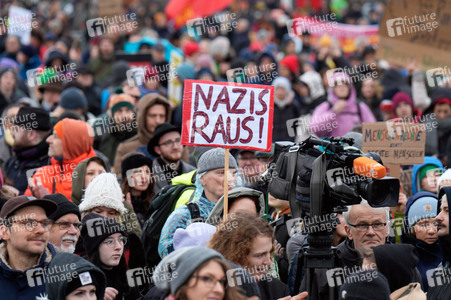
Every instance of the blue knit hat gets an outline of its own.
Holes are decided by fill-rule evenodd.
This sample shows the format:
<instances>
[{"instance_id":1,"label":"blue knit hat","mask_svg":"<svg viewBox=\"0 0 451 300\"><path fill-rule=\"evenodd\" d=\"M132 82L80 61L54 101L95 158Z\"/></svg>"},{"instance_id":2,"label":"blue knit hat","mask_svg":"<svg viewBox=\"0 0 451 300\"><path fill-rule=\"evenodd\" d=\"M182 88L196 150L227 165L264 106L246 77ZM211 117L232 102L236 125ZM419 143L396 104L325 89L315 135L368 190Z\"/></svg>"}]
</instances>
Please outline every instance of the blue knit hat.
<instances>
[{"instance_id":1,"label":"blue knit hat","mask_svg":"<svg viewBox=\"0 0 451 300\"><path fill-rule=\"evenodd\" d=\"M79 89L74 87L71 87L66 89L61 93L59 105L64 108L67 109L83 109L87 107L88 106L88 102L86 96Z\"/></svg>"},{"instance_id":2,"label":"blue knit hat","mask_svg":"<svg viewBox=\"0 0 451 300\"><path fill-rule=\"evenodd\" d=\"M432 195L426 195L423 197L419 198L411 205L407 214L407 225L409 229L417 222L423 219L431 218L435 218L437 214L437 205L438 201L435 195L431 194Z\"/></svg>"}]
</instances>

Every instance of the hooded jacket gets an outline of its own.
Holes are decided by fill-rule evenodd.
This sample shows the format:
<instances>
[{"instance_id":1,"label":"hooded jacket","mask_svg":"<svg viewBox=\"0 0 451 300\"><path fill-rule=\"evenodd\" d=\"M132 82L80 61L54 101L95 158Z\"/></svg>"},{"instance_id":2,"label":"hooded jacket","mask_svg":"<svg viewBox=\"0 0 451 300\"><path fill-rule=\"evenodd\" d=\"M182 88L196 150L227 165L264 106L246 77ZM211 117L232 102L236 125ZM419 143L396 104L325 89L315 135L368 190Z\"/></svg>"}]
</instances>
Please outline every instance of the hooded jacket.
<instances>
[{"instance_id":1,"label":"hooded jacket","mask_svg":"<svg viewBox=\"0 0 451 300\"><path fill-rule=\"evenodd\" d=\"M448 273L445 280L445 284L438 284L434 286L429 287L427 295L427 299L434 299L432 300L441 299L451 299L451 293L450 274ZM448 236L443 237L439 237L439 242L442 253L442 261L440 267L447 267L448 271L451 264L451 233L449 233ZM444 187L441 191L438 198L439 200L437 208L437 214L441 213L440 212L441 200L442 196L446 194L448 202L448 205L451 198L451 187ZM448 221L451 214L448 209ZM449 223L448 226L449 229Z\"/></svg>"},{"instance_id":2,"label":"hooded jacket","mask_svg":"<svg viewBox=\"0 0 451 300\"><path fill-rule=\"evenodd\" d=\"M130 138L119 144L118 146L114 163L114 171L119 178L121 175L121 165L124 155L130 152L135 151L138 147L143 146L148 144L154 133L147 130L146 125L146 120L147 110L151 107L155 105L162 105L166 107L166 121L170 120L171 114L170 104L167 99L160 95L156 94L149 94L140 99L138 106L138 114L137 118L138 126L138 133L134 136Z\"/></svg>"},{"instance_id":3,"label":"hooded jacket","mask_svg":"<svg viewBox=\"0 0 451 300\"><path fill-rule=\"evenodd\" d=\"M378 271L384 275L387 279L389 284L391 293L400 288L414 282L422 283L421 277L416 267L418 264L418 259L416 255L414 246L403 244L385 244L372 248L374 253L375 258Z\"/></svg>"},{"instance_id":4,"label":"hooded jacket","mask_svg":"<svg viewBox=\"0 0 451 300\"><path fill-rule=\"evenodd\" d=\"M402 232L401 241L404 244L409 244L413 245L416 249L419 260L417 268L422 278L423 282L423 290L427 291L428 287L428 283L426 273L427 270L433 269L437 267L441 261L441 254L440 247L438 241L432 244L429 244L423 241L418 239L413 235L410 232L408 228L408 216L411 206L419 199L426 196L436 198L438 197L434 194L429 192L419 192L414 195L408 199L406 207L405 215L403 223L403 228Z\"/></svg>"},{"instance_id":5,"label":"hooded jacket","mask_svg":"<svg viewBox=\"0 0 451 300\"><path fill-rule=\"evenodd\" d=\"M62 120L55 125L54 129L57 133L62 141L63 153L63 157L51 157L51 165L45 166L38 169L31 179L34 181L41 182L43 186L51 193L60 193L64 195L70 200L72 192L72 173L78 163L90 157L96 156L93 147L93 132L91 127L86 123L82 121L67 118ZM32 195L29 186L24 195Z\"/></svg>"},{"instance_id":6,"label":"hooded jacket","mask_svg":"<svg viewBox=\"0 0 451 300\"><path fill-rule=\"evenodd\" d=\"M97 299L103 299L106 286L106 278L103 272L97 267L90 262L76 255L62 252L57 254L52 260L49 265L49 270L59 270L55 274L50 275L52 276L58 275L67 278L69 275L65 272L60 270L66 270L64 266L75 266L75 269L70 269L66 271L72 274L76 272L76 275L86 272L90 272L91 278L95 276L96 293ZM57 280L54 282L46 284L46 290L49 299L56 300L65 300L67 292L66 291L69 284L74 277L71 276L71 280Z\"/></svg>"},{"instance_id":7,"label":"hooded jacket","mask_svg":"<svg viewBox=\"0 0 451 300\"><path fill-rule=\"evenodd\" d=\"M72 189L71 199L74 204L78 205L81 203L85 190L84 186L86 173L86 169L90 162L94 160L98 163L101 163L107 172L110 171L108 167L105 162L101 159L97 157L91 157L84 160L79 163L76 167L73 172Z\"/></svg>"},{"instance_id":8,"label":"hooded jacket","mask_svg":"<svg viewBox=\"0 0 451 300\"><path fill-rule=\"evenodd\" d=\"M301 115L307 114L311 114L318 105L323 102L327 100L325 91L323 86L323 82L321 76L318 72L312 71L307 71L299 77L299 80L307 86L309 90L309 95L304 97L302 104L301 111Z\"/></svg>"},{"instance_id":9,"label":"hooded jacket","mask_svg":"<svg viewBox=\"0 0 451 300\"><path fill-rule=\"evenodd\" d=\"M428 165L433 165L443 170L443 165L440 160L434 157L426 156L424 158L424 163L421 165L414 165L412 172L412 194L414 195L419 192L422 191L420 186L419 173L420 169L425 166Z\"/></svg>"},{"instance_id":10,"label":"hooded jacket","mask_svg":"<svg viewBox=\"0 0 451 300\"><path fill-rule=\"evenodd\" d=\"M2 243L0 246L0 290L2 299L34 299L39 296L45 294L46 290L45 284L40 284L40 280L37 271L29 271L37 268L46 268L56 253L53 246L49 242L47 245L39 260L38 264L24 271L14 270L9 266L6 259L7 253L6 244ZM28 271L37 276L33 278L34 282L34 286L31 286L28 281L27 273Z\"/></svg>"},{"instance_id":11,"label":"hooded jacket","mask_svg":"<svg viewBox=\"0 0 451 300\"><path fill-rule=\"evenodd\" d=\"M365 103L357 101L356 91L354 86L351 81L350 77L346 74L342 73L336 73L328 79L330 80L341 82L345 81L349 83L350 91L347 101L347 105L340 114L335 113L332 108L340 100L334 93L333 87L329 87L328 92L329 97L328 101L321 103L314 111L311 118L310 124L312 132L319 137L331 136L335 137L339 137L343 136L351 130L355 125L360 125L364 122L377 122L370 109ZM360 107L360 116L359 113L358 104ZM332 124L336 126L329 126Z\"/></svg>"},{"instance_id":12,"label":"hooded jacket","mask_svg":"<svg viewBox=\"0 0 451 300\"><path fill-rule=\"evenodd\" d=\"M273 81L277 76L278 65L276 60L270 51L265 51L260 54L257 59L257 63L256 63L258 70L258 77L256 81L255 78L249 78L250 83L254 84L258 84L271 85ZM274 70L270 72L265 75L259 67L261 62L265 57L269 58L271 59L273 64L274 64ZM276 73L274 77L274 74L272 73ZM271 76L268 75L271 74Z\"/></svg>"}]
</instances>

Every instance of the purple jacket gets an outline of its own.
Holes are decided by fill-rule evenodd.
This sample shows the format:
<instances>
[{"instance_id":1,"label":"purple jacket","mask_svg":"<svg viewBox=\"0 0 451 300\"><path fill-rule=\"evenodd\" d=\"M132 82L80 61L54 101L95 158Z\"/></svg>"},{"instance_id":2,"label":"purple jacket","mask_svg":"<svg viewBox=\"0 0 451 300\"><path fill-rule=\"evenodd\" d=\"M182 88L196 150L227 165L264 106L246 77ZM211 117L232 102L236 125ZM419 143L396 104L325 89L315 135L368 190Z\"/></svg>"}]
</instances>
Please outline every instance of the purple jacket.
<instances>
[{"instance_id":1,"label":"purple jacket","mask_svg":"<svg viewBox=\"0 0 451 300\"><path fill-rule=\"evenodd\" d=\"M354 86L351 82L350 78L347 74L341 73L336 73L329 77L330 82L343 81L350 83L351 91L345 109L340 114L336 114L332 109L333 105L339 101L338 97L333 93L333 87L328 87L328 100L317 106L312 115L310 122L311 129L313 133L320 137L330 136L339 137L343 136L351 130L354 126L359 125L364 122L377 122L369 107L364 102L359 102L361 119L360 118L356 100L356 91Z\"/></svg>"}]
</instances>

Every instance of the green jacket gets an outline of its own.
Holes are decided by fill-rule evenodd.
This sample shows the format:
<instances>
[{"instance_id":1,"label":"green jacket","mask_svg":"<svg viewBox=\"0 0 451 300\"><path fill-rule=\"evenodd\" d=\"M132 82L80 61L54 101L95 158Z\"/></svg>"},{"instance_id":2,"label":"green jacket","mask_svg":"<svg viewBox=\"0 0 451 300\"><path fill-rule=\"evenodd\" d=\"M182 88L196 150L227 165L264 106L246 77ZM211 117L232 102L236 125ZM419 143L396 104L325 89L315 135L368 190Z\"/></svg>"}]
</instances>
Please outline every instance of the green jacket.
<instances>
[{"instance_id":1,"label":"green jacket","mask_svg":"<svg viewBox=\"0 0 451 300\"><path fill-rule=\"evenodd\" d=\"M197 169L187 173L182 174L171 179L172 186L173 185L183 184L188 185L195 185L194 183L196 179L196 173ZM181 206L182 206L189 202L194 192L194 189L191 189L184 191L180 197L177 202L174 210Z\"/></svg>"}]
</instances>

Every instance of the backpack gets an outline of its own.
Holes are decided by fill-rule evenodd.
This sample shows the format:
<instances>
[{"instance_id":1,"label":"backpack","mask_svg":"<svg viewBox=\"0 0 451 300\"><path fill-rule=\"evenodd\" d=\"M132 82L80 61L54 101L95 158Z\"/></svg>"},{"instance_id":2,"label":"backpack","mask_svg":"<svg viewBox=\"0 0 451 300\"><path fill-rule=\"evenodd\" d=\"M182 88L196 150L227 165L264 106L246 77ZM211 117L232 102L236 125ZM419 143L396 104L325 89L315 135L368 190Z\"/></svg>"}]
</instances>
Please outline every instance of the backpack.
<instances>
[{"instance_id":1,"label":"backpack","mask_svg":"<svg viewBox=\"0 0 451 300\"><path fill-rule=\"evenodd\" d=\"M175 208L177 201L184 191L192 189L194 191L196 187L193 185L177 184L179 185L172 185L163 187L154 197L151 202L149 209L150 216L143 225L141 240L144 247L148 264L151 268L157 265L161 260L161 259L158 253L158 247L161 233L166 221ZM196 203L188 203L187 206L190 211L193 220L197 220L201 219L200 215L200 211Z\"/></svg>"}]
</instances>

